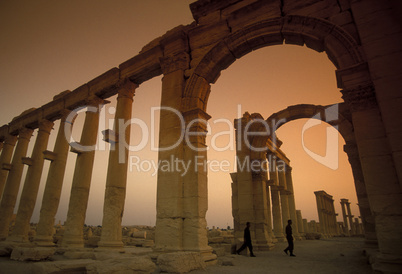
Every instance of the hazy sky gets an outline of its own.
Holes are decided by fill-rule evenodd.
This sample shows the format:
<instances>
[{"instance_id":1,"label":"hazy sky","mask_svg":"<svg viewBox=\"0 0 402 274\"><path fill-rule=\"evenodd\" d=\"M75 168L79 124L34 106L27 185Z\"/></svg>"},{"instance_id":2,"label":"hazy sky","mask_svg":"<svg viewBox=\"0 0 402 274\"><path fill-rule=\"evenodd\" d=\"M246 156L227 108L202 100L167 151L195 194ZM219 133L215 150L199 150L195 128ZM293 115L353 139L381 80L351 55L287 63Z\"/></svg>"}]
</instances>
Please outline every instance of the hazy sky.
<instances>
[{"instance_id":1,"label":"hazy sky","mask_svg":"<svg viewBox=\"0 0 402 274\"><path fill-rule=\"evenodd\" d=\"M6 124L26 109L43 105L52 100L53 96L65 90L72 90L136 55L144 45L176 26L190 24L193 20L188 5L194 1L174 0L111 0L28 1L8 0L0 2L0 125ZM300 104L316 104L327 105L343 101L335 80L335 68L324 53L319 53L304 47L283 45L263 48L246 55L229 67L212 87L207 110L211 117L211 135L207 142L213 141L220 148L233 146L228 134L212 139L214 134L230 130L230 126L218 120L223 118L232 121L246 112L260 112L264 118L291 105ZM302 129L307 120L303 119L288 123L278 130L277 135L283 142L282 149L291 161L297 209L301 209L304 218L318 220L314 191L323 190L334 196L336 210L341 221L340 198L348 198L352 204L352 213L357 217L359 213L350 165L343 150L344 139L338 134L339 141L330 143L331 147L338 146L339 166L337 170L330 169L317 162L308 155L302 145ZM156 177L152 169L147 172L140 172L131 164L127 185L127 194L123 224L135 224L154 225L156 212ZM221 152L210 149L208 155L209 160L231 161L227 172L209 172L208 178L209 196L208 226L232 226L230 173L235 170L234 163L235 151L231 149ZM95 163L86 223L93 225L101 224L108 152L106 144L100 140ZM157 77L139 86L136 92L133 107L133 117L144 121L156 135L155 145L158 139L158 116L152 121L151 108L160 105L161 89L161 77ZM327 125L323 123L304 132L304 144L307 149L321 155L326 155ZM70 152L60 206L55 220L65 221L74 167L75 155ZM140 159L143 163L157 161L157 152L153 150L149 138L145 149L130 153L131 159ZM37 222L49 163L46 163L32 222ZM141 127L134 125L132 129L132 141L134 145L140 144L144 137ZM73 138L79 139L83 118L81 114L74 127ZM105 123L101 123L101 131L109 127L109 119L113 118L106 106L103 115ZM52 151L58 127L57 121L47 149ZM35 139L35 135L30 144L29 155ZM115 102L115 98L111 98L111 107Z\"/></svg>"}]
</instances>

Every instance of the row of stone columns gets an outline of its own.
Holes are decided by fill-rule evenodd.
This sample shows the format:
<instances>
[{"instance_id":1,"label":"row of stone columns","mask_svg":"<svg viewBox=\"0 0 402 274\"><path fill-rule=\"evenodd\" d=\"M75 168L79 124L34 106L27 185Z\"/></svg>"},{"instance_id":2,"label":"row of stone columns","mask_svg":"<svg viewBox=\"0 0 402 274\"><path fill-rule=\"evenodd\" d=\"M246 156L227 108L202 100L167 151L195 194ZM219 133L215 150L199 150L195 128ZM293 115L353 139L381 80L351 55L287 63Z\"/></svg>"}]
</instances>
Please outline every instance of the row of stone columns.
<instances>
[{"instance_id":1,"label":"row of stone columns","mask_svg":"<svg viewBox=\"0 0 402 274\"><path fill-rule=\"evenodd\" d=\"M344 223L344 233L347 235L355 235L356 233L353 220L354 215L351 214L350 201L349 203L348 199L341 199L341 207ZM348 224L349 222L349 226Z\"/></svg>"},{"instance_id":2,"label":"row of stone columns","mask_svg":"<svg viewBox=\"0 0 402 274\"><path fill-rule=\"evenodd\" d=\"M0 189L2 196L0 207L0 239L15 242L23 242L28 241L29 226L35 205L45 160L51 161L46 182L35 241L39 246L53 246L53 228L60 198L64 177L72 127L76 114L71 115L70 109L60 112L60 126L53 151L48 151L47 146L53 122L46 120L39 121L36 141L30 158L26 157L29 142L34 129L23 128L19 130L17 136L10 135L2 142L0 160L1 167L0 178ZM100 247L122 247L121 234L121 221L125 199L128 159L128 147L130 136L130 123L126 123L131 119L132 106L134 93L137 86L129 81L123 81L119 86L114 127L114 131L108 131L109 135L114 132L114 138L104 139L111 142L111 146L106 184L103 225ZM64 235L62 245L68 247L84 247L83 232L92 174L99 121L99 113L102 106L106 101L93 95L87 102L87 109L80 142L72 144L71 151L77 154ZM22 191L13 231L9 236L9 228L20 186L24 164L29 165ZM11 164L10 159L13 153Z\"/></svg>"},{"instance_id":3,"label":"row of stone columns","mask_svg":"<svg viewBox=\"0 0 402 274\"><path fill-rule=\"evenodd\" d=\"M283 152L276 148L265 152L251 149L247 144L243 133L247 124L252 123L253 117L246 113L243 117L235 121L236 137L236 147L237 173L232 173L232 211L234 219L235 238L241 239L243 234L243 230L247 222L251 222L251 235L254 240L256 248L260 250L268 250L272 248L274 242L281 241L285 241L285 228L289 219L293 219L293 234L296 239L301 239L298 228L303 226L303 221L301 217L301 212L297 213L296 210L291 169L288 163L279 158L287 159ZM260 168L255 169L259 164ZM300 231L305 231L301 227Z\"/></svg>"},{"instance_id":4,"label":"row of stone columns","mask_svg":"<svg viewBox=\"0 0 402 274\"><path fill-rule=\"evenodd\" d=\"M271 154L270 175L270 181L263 178L267 175L251 176L251 181L246 179L249 172L240 171L231 174L232 180L232 203L235 231L235 237L241 238L245 222L250 221L253 225L254 235L257 247L261 250L272 248L272 243L279 241L285 241L284 231L285 225L289 219L293 219L293 234L296 239L302 239L303 235L300 234L305 232L301 211L296 209L294 200L292 176L290 167L286 165L286 171L278 171L275 158ZM238 153L238 161L242 162L242 156ZM265 192L261 186L265 186L266 190ZM305 221L307 226L307 219Z\"/></svg>"},{"instance_id":5,"label":"row of stone columns","mask_svg":"<svg viewBox=\"0 0 402 274\"><path fill-rule=\"evenodd\" d=\"M319 219L321 231L324 237L331 237L339 234L338 226L336 219L337 214L335 213L334 202L332 196L328 194L324 191L316 191L314 193L316 197L317 208Z\"/></svg>"}]
</instances>

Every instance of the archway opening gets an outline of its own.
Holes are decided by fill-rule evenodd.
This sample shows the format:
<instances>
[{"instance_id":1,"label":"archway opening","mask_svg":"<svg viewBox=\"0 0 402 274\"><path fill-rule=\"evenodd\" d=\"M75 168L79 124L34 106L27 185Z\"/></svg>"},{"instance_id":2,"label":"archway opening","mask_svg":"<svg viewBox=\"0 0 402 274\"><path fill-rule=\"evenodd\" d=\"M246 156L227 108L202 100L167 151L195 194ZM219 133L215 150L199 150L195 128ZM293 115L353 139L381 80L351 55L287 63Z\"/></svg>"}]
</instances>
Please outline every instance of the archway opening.
<instances>
[{"instance_id":1,"label":"archway opening","mask_svg":"<svg viewBox=\"0 0 402 274\"><path fill-rule=\"evenodd\" d=\"M325 53L318 53L308 48L290 45L280 45L256 50L237 60L226 70L222 71L220 77L216 83L211 86L211 93L209 97L207 111L212 117L210 121L211 129L211 135L206 139L209 147L208 158L210 162L215 161L219 163L230 162L229 167L215 164L215 169L209 168L208 173L208 189L209 205L207 215L207 222L209 227L222 227L233 226L231 208L231 194L229 173L236 170L234 139L234 129L225 121L229 121L233 126L233 120L242 116L245 111L261 113L265 120L272 114L290 105L303 104L328 105L342 102L341 94L337 88L335 74L335 67L330 61ZM298 121L290 124L278 132L278 137L286 143L293 144L301 144L300 124L304 121ZM298 152L300 158L290 151L293 147L286 148L284 144L284 152L288 155L292 165L297 170L297 163L304 163L303 157L310 157L306 153ZM300 208L309 219L316 217L317 213L314 196L312 191L308 205ZM340 171L345 182L353 187L353 180L350 166L346 158L341 157L342 166L346 165L349 169ZM294 184L299 186L301 181L305 181L303 173L300 175L294 174ZM320 140L324 140L318 144L325 143L326 135L315 136L316 132L310 134ZM345 198L356 199L356 194L353 190L351 193L345 193ZM314 177L318 180L327 181L329 176L323 172L321 177ZM338 145L338 154L345 156L342 145ZM318 130L325 132L326 125L322 125ZM304 166L301 170L315 171ZM298 195L296 189L296 206L298 206ZM228 132L220 136L218 132Z\"/></svg>"}]
</instances>

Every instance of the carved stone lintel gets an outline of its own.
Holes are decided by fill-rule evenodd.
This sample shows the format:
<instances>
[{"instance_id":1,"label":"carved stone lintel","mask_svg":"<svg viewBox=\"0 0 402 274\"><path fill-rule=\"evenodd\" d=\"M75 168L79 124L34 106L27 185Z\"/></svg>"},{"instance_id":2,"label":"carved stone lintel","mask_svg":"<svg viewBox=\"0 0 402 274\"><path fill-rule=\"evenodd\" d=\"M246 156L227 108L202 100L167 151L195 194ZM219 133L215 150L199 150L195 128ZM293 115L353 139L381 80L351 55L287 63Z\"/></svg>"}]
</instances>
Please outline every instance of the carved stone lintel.
<instances>
[{"instance_id":1,"label":"carved stone lintel","mask_svg":"<svg viewBox=\"0 0 402 274\"><path fill-rule=\"evenodd\" d=\"M341 91L343 95L342 97L349 106L352 112L365 110L375 108L378 106L375 94L374 86L371 83L369 84L350 89L345 89Z\"/></svg>"},{"instance_id":2,"label":"carved stone lintel","mask_svg":"<svg viewBox=\"0 0 402 274\"><path fill-rule=\"evenodd\" d=\"M161 57L160 60L161 68L164 75L165 75L178 70L183 70L183 71L189 68L190 64L190 58L188 54L188 53L183 52L172 56Z\"/></svg>"}]
</instances>

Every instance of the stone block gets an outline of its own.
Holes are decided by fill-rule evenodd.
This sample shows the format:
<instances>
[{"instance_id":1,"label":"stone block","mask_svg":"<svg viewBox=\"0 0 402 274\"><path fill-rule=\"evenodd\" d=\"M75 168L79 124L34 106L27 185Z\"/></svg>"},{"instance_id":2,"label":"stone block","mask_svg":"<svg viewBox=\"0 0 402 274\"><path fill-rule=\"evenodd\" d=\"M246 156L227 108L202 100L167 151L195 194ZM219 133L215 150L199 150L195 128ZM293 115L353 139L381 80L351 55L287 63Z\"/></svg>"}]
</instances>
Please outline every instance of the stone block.
<instances>
[{"instance_id":1,"label":"stone block","mask_svg":"<svg viewBox=\"0 0 402 274\"><path fill-rule=\"evenodd\" d=\"M96 259L94 252L93 253L91 249L87 251L66 251L63 255L65 258L73 260L82 259Z\"/></svg>"},{"instance_id":2,"label":"stone block","mask_svg":"<svg viewBox=\"0 0 402 274\"><path fill-rule=\"evenodd\" d=\"M87 98L89 97L89 88L86 83L71 92L65 95L64 99L65 105L65 107L71 110L73 110L78 107L81 106L85 106Z\"/></svg>"},{"instance_id":3,"label":"stone block","mask_svg":"<svg viewBox=\"0 0 402 274\"><path fill-rule=\"evenodd\" d=\"M109 260L95 262L86 266L87 273L99 274L118 273L153 273L157 269L156 265L152 262L151 258L147 256L132 256L126 257L121 258L117 257Z\"/></svg>"},{"instance_id":4,"label":"stone block","mask_svg":"<svg viewBox=\"0 0 402 274\"><path fill-rule=\"evenodd\" d=\"M189 272L193 270L201 269L205 269L205 264L203 259L200 253L196 252L176 252L172 253L168 253L159 255L157 259L157 264L162 272L175 273L185 273Z\"/></svg>"},{"instance_id":5,"label":"stone block","mask_svg":"<svg viewBox=\"0 0 402 274\"><path fill-rule=\"evenodd\" d=\"M370 72L374 81L383 77L390 77L394 76L397 77L401 77L402 50L398 52L379 56L376 58L370 58L368 62L370 66Z\"/></svg>"},{"instance_id":6,"label":"stone block","mask_svg":"<svg viewBox=\"0 0 402 274\"><path fill-rule=\"evenodd\" d=\"M141 53L123 63L119 65L120 73L120 78L123 79L128 77L137 84L141 84L143 82L161 74L162 73L159 60L163 55L161 48L158 46L151 49L147 51Z\"/></svg>"},{"instance_id":7,"label":"stone block","mask_svg":"<svg viewBox=\"0 0 402 274\"><path fill-rule=\"evenodd\" d=\"M155 234L155 242L160 245L155 248L167 248L172 249L177 248L178 250L181 246L181 242L183 227L183 218L158 218L157 220Z\"/></svg>"},{"instance_id":8,"label":"stone block","mask_svg":"<svg viewBox=\"0 0 402 274\"><path fill-rule=\"evenodd\" d=\"M119 76L120 76L120 72L118 68L112 68L112 69L95 78L86 84L88 85L90 94L94 94L101 98L107 98L114 95L117 91L116 86L120 79Z\"/></svg>"},{"instance_id":9,"label":"stone block","mask_svg":"<svg viewBox=\"0 0 402 274\"><path fill-rule=\"evenodd\" d=\"M230 15L227 15L227 20L232 32L235 32L245 28L245 26L251 26L256 22L259 26L261 21L266 20L272 18L276 18L281 16L281 3L279 0L269 1L259 0L261 1L255 1L249 5L246 6L230 13Z\"/></svg>"},{"instance_id":10,"label":"stone block","mask_svg":"<svg viewBox=\"0 0 402 274\"><path fill-rule=\"evenodd\" d=\"M318 0L311 0L306 1L286 1L282 11L286 15L297 15L310 16L320 18L327 18L332 15L340 12L340 8L337 1L335 0L318 1Z\"/></svg>"},{"instance_id":11,"label":"stone block","mask_svg":"<svg viewBox=\"0 0 402 274\"><path fill-rule=\"evenodd\" d=\"M22 261L38 261L47 259L54 255L56 249L52 248L38 247L17 247L13 249L13 250L10 257L11 260Z\"/></svg>"},{"instance_id":12,"label":"stone block","mask_svg":"<svg viewBox=\"0 0 402 274\"><path fill-rule=\"evenodd\" d=\"M209 243L215 243L213 244L218 243L222 243L224 242L224 238L222 237L209 237L208 240Z\"/></svg>"},{"instance_id":13,"label":"stone block","mask_svg":"<svg viewBox=\"0 0 402 274\"><path fill-rule=\"evenodd\" d=\"M329 18L329 22L330 21L339 26L342 26L350 23L353 22L353 19L350 11L343 11L345 12L337 13Z\"/></svg>"},{"instance_id":14,"label":"stone block","mask_svg":"<svg viewBox=\"0 0 402 274\"><path fill-rule=\"evenodd\" d=\"M188 37L189 35L190 48L193 50L197 49L213 44L215 44L225 37L230 34L230 30L226 22L227 21L223 21L212 25L201 25L189 30Z\"/></svg>"},{"instance_id":15,"label":"stone block","mask_svg":"<svg viewBox=\"0 0 402 274\"><path fill-rule=\"evenodd\" d=\"M65 261L45 262L38 262L32 265L32 272L33 274L54 273L86 273L86 266L93 263L95 261L86 259L87 260L69 260Z\"/></svg>"}]
</instances>

